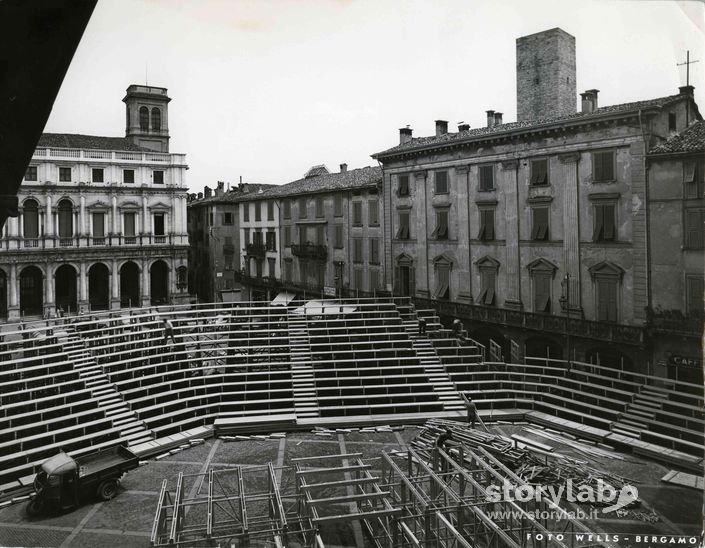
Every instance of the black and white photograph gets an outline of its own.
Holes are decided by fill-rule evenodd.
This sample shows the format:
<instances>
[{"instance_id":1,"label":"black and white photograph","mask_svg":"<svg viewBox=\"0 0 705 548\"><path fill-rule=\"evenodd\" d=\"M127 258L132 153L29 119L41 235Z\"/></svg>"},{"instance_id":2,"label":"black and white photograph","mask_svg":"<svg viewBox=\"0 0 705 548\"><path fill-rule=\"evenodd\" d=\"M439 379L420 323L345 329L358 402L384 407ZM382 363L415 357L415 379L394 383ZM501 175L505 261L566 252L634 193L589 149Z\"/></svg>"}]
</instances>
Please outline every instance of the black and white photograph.
<instances>
[{"instance_id":1,"label":"black and white photograph","mask_svg":"<svg viewBox=\"0 0 705 548\"><path fill-rule=\"evenodd\" d=\"M649 548L704 545L705 122L705 2L693 0L0 0L0 548Z\"/></svg>"}]
</instances>

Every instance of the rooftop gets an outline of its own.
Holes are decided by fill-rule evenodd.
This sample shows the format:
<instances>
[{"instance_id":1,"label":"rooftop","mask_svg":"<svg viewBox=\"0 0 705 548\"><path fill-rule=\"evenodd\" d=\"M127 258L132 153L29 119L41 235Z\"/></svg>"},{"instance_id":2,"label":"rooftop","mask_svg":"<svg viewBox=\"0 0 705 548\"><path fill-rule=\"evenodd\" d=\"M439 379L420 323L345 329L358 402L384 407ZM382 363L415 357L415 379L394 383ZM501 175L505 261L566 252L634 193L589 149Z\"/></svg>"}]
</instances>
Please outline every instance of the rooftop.
<instances>
[{"instance_id":1,"label":"rooftop","mask_svg":"<svg viewBox=\"0 0 705 548\"><path fill-rule=\"evenodd\" d=\"M619 104L601 107L590 113L577 112L571 115L528 121L522 121L502 124L489 127L482 127L454 133L450 132L439 136L434 135L425 137L412 138L407 142L378 153L372 154L373 158L424 148L435 145L442 145L447 143L471 141L481 138L520 130L538 128L563 122L580 122L615 114L632 112L652 108L662 108L683 99L689 96L682 94L668 96L654 99Z\"/></svg>"},{"instance_id":2,"label":"rooftop","mask_svg":"<svg viewBox=\"0 0 705 548\"><path fill-rule=\"evenodd\" d=\"M335 173L319 170L316 175L310 175L311 171L303 178L284 185L274 187L263 193L261 197L277 197L340 190L370 187L375 186L382 182L382 171L380 167L368 167L361 168Z\"/></svg>"},{"instance_id":3,"label":"rooftop","mask_svg":"<svg viewBox=\"0 0 705 548\"><path fill-rule=\"evenodd\" d=\"M140 147L134 144L128 139L124 137L111 137L76 134L54 133L43 133L40 137L37 147L58 148L91 149L128 151L153 152L155 151Z\"/></svg>"},{"instance_id":4,"label":"rooftop","mask_svg":"<svg viewBox=\"0 0 705 548\"><path fill-rule=\"evenodd\" d=\"M654 154L683 153L694 152L701 152L705 151L705 121L699 120L694 123L679 133L671 137L665 142L653 148L650 152Z\"/></svg>"}]
</instances>

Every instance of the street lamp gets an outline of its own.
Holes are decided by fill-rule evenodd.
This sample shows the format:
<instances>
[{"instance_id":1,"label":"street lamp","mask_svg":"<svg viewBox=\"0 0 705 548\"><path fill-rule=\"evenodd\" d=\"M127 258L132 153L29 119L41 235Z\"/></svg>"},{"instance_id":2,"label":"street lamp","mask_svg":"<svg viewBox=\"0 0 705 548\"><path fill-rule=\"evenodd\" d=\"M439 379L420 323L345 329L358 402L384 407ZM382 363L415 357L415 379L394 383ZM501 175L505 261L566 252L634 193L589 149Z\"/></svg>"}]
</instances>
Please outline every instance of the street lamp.
<instances>
[{"instance_id":1,"label":"street lamp","mask_svg":"<svg viewBox=\"0 0 705 548\"><path fill-rule=\"evenodd\" d=\"M562 295L559 300L562 310L564 310L566 315L566 322L565 326L566 330L567 346L567 361L568 367L570 370L570 363L571 357L570 353L571 349L570 340L570 330L569 326L570 312L570 274L566 273L561 283L562 291Z\"/></svg>"}]
</instances>

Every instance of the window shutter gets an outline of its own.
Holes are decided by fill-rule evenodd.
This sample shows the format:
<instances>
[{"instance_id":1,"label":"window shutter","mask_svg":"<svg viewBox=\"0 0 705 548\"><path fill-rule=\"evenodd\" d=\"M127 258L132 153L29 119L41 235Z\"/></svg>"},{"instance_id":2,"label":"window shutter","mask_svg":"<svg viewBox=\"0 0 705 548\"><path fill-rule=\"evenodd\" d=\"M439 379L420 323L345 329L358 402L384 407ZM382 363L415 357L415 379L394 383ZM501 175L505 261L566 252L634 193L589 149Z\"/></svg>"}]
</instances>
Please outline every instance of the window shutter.
<instances>
[{"instance_id":1,"label":"window shutter","mask_svg":"<svg viewBox=\"0 0 705 548\"><path fill-rule=\"evenodd\" d=\"M686 231L686 246L691 249L702 249L704 246L704 238L703 231L705 228L703 221L703 212L696 210L688 210L686 219L687 223Z\"/></svg>"},{"instance_id":2,"label":"window shutter","mask_svg":"<svg viewBox=\"0 0 705 548\"><path fill-rule=\"evenodd\" d=\"M690 276L686 278L686 283L687 315L695 317L702 317L704 308L704 298L705 286L703 277L695 276Z\"/></svg>"},{"instance_id":3,"label":"window shutter","mask_svg":"<svg viewBox=\"0 0 705 548\"><path fill-rule=\"evenodd\" d=\"M595 220L593 236L593 242L599 242L603 236L604 214L602 206L596 205L594 208Z\"/></svg>"},{"instance_id":4,"label":"window shutter","mask_svg":"<svg viewBox=\"0 0 705 548\"><path fill-rule=\"evenodd\" d=\"M486 240L495 240L495 214L494 210L485 210L486 222Z\"/></svg>"},{"instance_id":5,"label":"window shutter","mask_svg":"<svg viewBox=\"0 0 705 548\"><path fill-rule=\"evenodd\" d=\"M494 298L495 292L493 287L487 288L487 292L485 296L484 304L491 305L494 303Z\"/></svg>"},{"instance_id":6,"label":"window shutter","mask_svg":"<svg viewBox=\"0 0 705 548\"><path fill-rule=\"evenodd\" d=\"M695 183L696 179L696 165L694 161L684 163L683 167L684 171L684 183Z\"/></svg>"},{"instance_id":7,"label":"window shutter","mask_svg":"<svg viewBox=\"0 0 705 548\"><path fill-rule=\"evenodd\" d=\"M606 241L613 241L615 238L615 209L614 205L606 205L601 208L603 211L603 239Z\"/></svg>"}]
</instances>

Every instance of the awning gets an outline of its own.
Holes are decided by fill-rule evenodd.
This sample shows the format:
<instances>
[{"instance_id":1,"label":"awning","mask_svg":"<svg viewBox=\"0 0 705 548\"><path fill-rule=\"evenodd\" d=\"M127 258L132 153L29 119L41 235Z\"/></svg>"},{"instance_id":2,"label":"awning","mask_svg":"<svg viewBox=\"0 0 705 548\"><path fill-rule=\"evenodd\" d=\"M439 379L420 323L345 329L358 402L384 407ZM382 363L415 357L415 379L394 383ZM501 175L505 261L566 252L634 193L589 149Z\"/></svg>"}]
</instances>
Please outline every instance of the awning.
<instances>
[{"instance_id":1,"label":"awning","mask_svg":"<svg viewBox=\"0 0 705 548\"><path fill-rule=\"evenodd\" d=\"M285 291L282 291L272 300L270 304L274 306L287 306L291 301L295 299L296 295L294 293L290 293Z\"/></svg>"},{"instance_id":2,"label":"awning","mask_svg":"<svg viewBox=\"0 0 705 548\"><path fill-rule=\"evenodd\" d=\"M356 311L358 309L355 306L345 305L336 301L322 301L314 300L306 303L304 306L296 308L292 314L307 315L348 314Z\"/></svg>"}]
</instances>

